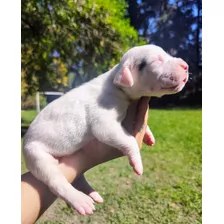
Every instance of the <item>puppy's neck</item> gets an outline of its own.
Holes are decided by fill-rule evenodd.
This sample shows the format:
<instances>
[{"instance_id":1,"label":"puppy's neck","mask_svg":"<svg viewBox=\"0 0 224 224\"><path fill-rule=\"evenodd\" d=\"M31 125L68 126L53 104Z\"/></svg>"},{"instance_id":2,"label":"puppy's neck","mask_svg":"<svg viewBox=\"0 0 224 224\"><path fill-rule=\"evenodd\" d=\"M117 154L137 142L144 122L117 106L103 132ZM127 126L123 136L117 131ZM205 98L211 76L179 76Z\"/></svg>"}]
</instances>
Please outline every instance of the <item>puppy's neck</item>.
<instances>
[{"instance_id":1,"label":"puppy's neck","mask_svg":"<svg viewBox=\"0 0 224 224\"><path fill-rule=\"evenodd\" d=\"M126 111L132 100L124 91L113 83L114 79L115 76L118 69L118 66L116 66L107 72L101 75L100 79L97 78L91 83L98 86L99 85L102 87L99 94L98 101L99 105L101 105L101 107L108 108L116 108L116 111L119 111L119 114L123 114Z\"/></svg>"}]
</instances>

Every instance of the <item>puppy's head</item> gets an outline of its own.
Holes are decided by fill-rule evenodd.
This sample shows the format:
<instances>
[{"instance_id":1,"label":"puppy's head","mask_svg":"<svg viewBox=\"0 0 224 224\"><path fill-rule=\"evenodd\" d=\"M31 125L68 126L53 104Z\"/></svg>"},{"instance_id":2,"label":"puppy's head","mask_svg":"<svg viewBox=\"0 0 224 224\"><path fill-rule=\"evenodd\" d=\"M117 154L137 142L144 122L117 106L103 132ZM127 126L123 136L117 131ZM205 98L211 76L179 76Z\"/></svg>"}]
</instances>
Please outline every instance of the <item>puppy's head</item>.
<instances>
[{"instance_id":1,"label":"puppy's head","mask_svg":"<svg viewBox=\"0 0 224 224\"><path fill-rule=\"evenodd\" d=\"M129 50L122 58L118 67L118 71L115 76L114 83L124 90L131 98L136 99L142 96L153 96L160 97L164 95L174 94L181 91L185 85L188 80L188 64L182 59L173 57L168 54L161 48L155 45L143 45L145 46L135 47Z\"/></svg>"}]
</instances>

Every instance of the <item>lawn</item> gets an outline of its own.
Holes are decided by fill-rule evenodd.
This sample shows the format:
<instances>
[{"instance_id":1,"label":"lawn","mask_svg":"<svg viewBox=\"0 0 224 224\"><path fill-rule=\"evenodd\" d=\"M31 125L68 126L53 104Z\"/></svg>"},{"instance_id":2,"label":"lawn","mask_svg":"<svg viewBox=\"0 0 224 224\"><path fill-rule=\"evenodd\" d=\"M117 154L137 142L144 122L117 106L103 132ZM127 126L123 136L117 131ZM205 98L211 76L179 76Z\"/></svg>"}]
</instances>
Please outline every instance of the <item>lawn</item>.
<instances>
[{"instance_id":1,"label":"lawn","mask_svg":"<svg viewBox=\"0 0 224 224\"><path fill-rule=\"evenodd\" d=\"M96 167L86 173L86 177L93 187L102 194L105 202L101 205L96 205L97 209L94 214L95 215L82 217L73 212L63 201L57 200L40 219L37 223L41 224L60 223L86 223L105 224L109 223L120 224L181 224L194 224L202 222L201 213L202 215L201 201L202 191L201 187L202 145L202 110L157 110L151 109L149 113L149 124L153 132L156 139L156 144L151 148L144 146L141 151L143 159L144 173L142 177L135 175L128 164L127 158L122 158L114 160ZM24 164L22 160L22 172L24 172Z\"/></svg>"},{"instance_id":2,"label":"lawn","mask_svg":"<svg viewBox=\"0 0 224 224\"><path fill-rule=\"evenodd\" d=\"M24 126L28 126L33 120L37 114L37 111L35 110L24 110L22 111L21 112L21 125Z\"/></svg>"}]
</instances>

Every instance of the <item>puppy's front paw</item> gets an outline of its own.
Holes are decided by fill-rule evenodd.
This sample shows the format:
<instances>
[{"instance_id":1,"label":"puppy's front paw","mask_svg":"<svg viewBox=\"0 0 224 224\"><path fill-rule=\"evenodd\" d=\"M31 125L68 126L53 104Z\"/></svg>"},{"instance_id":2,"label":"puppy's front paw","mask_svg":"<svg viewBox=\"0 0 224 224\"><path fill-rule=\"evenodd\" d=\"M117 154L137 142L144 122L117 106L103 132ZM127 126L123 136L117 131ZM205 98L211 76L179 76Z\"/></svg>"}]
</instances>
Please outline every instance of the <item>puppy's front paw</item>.
<instances>
[{"instance_id":1,"label":"puppy's front paw","mask_svg":"<svg viewBox=\"0 0 224 224\"><path fill-rule=\"evenodd\" d=\"M143 174L143 167L140 153L136 153L136 154L129 155L129 162L131 166L132 166L134 171L136 174L141 175Z\"/></svg>"}]
</instances>

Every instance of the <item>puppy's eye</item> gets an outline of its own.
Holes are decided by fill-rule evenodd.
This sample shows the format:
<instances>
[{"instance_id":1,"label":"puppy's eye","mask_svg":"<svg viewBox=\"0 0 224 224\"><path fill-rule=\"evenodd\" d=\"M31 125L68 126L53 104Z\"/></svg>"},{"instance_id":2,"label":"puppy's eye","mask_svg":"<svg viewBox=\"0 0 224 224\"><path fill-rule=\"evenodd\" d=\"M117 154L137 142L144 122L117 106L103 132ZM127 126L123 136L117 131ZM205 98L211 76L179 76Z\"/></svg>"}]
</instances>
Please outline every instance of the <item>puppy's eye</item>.
<instances>
[{"instance_id":1,"label":"puppy's eye","mask_svg":"<svg viewBox=\"0 0 224 224\"><path fill-rule=\"evenodd\" d=\"M159 63L159 65L163 63L165 61L163 57L160 55L158 57L154 58L155 59L151 61L150 64L150 65L154 64L154 63L158 65Z\"/></svg>"},{"instance_id":2,"label":"puppy's eye","mask_svg":"<svg viewBox=\"0 0 224 224\"><path fill-rule=\"evenodd\" d=\"M141 64L140 62L138 69L139 67L139 71L142 71L147 64L147 63L146 59L142 59Z\"/></svg>"}]
</instances>

